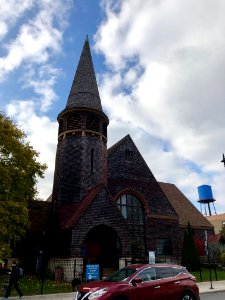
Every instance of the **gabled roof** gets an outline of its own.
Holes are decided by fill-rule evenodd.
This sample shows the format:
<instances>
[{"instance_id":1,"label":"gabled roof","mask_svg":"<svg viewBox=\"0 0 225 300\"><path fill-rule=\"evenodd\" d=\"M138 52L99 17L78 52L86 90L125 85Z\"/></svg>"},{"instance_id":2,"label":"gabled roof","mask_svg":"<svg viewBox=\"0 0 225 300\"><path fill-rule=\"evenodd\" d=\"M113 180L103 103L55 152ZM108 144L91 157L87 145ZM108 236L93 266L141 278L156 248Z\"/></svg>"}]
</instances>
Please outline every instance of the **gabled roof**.
<instances>
[{"instance_id":1,"label":"gabled roof","mask_svg":"<svg viewBox=\"0 0 225 300\"><path fill-rule=\"evenodd\" d=\"M161 188L165 194L178 215L179 217L179 223L180 227L186 227L188 223L189 222L193 228L204 228L213 229L212 225L198 210L186 197L174 184L158 182Z\"/></svg>"},{"instance_id":2,"label":"gabled roof","mask_svg":"<svg viewBox=\"0 0 225 300\"><path fill-rule=\"evenodd\" d=\"M85 196L80 204L77 205L73 204L63 204L58 206L57 209L57 213L59 224L61 229L65 229L72 228L77 223L80 218L84 213L98 193L104 186L103 184L100 184L91 189Z\"/></svg>"},{"instance_id":3,"label":"gabled roof","mask_svg":"<svg viewBox=\"0 0 225 300\"><path fill-rule=\"evenodd\" d=\"M66 108L88 108L97 110L103 113L97 84L95 74L92 58L89 45L88 37L87 37L84 44L82 52L77 69L75 75L67 102Z\"/></svg>"},{"instance_id":4,"label":"gabled roof","mask_svg":"<svg viewBox=\"0 0 225 300\"><path fill-rule=\"evenodd\" d=\"M161 189L158 183L140 152L130 136L131 135L126 135L125 137L111 147L108 151L108 188L111 195L115 198L123 191L127 190L140 193L146 202L146 210L151 211L151 215L173 216L178 219L177 215L171 204Z\"/></svg>"},{"instance_id":5,"label":"gabled roof","mask_svg":"<svg viewBox=\"0 0 225 300\"><path fill-rule=\"evenodd\" d=\"M129 134L127 135L112 146L107 150L108 157L122 144L123 144L125 140L129 139L132 140Z\"/></svg>"}]
</instances>

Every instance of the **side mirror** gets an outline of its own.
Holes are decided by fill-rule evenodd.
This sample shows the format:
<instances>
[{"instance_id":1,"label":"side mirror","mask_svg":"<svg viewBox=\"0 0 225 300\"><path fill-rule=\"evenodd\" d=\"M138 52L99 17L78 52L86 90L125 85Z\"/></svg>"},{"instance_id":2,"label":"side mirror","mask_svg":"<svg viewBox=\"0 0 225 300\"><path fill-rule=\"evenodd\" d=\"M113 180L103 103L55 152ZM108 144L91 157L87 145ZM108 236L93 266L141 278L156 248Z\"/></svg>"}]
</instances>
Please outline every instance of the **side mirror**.
<instances>
[{"instance_id":1,"label":"side mirror","mask_svg":"<svg viewBox=\"0 0 225 300\"><path fill-rule=\"evenodd\" d=\"M143 281L142 278L137 276L138 277L136 277L130 282L134 285L138 284L136 283L141 283Z\"/></svg>"}]
</instances>

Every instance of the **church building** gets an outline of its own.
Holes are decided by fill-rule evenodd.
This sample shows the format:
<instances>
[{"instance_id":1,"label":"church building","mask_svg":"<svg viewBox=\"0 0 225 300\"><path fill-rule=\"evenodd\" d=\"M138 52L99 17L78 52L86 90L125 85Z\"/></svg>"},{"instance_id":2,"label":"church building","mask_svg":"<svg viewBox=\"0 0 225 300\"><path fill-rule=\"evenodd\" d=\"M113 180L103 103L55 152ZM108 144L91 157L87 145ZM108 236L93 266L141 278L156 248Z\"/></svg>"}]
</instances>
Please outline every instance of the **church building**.
<instances>
[{"instance_id":1,"label":"church building","mask_svg":"<svg viewBox=\"0 0 225 300\"><path fill-rule=\"evenodd\" d=\"M183 235L189 221L192 226L194 233L200 240L204 240L205 230L213 234L213 227L185 196L172 184L158 183L129 134L108 149L107 144L107 128L110 122L102 107L90 50L88 38L86 38L80 59L65 108L58 116L58 141L56 157L53 191L51 198L48 202L33 205L32 215L40 223L40 228L44 233L42 219L52 211L56 221L54 238L55 242L51 256L63 259L76 259L83 263L99 264L104 275L104 270L113 270L121 267L126 259L137 258L141 260L147 259L149 251L154 251L157 261L180 261ZM37 223L31 222L31 233L31 237L37 242ZM41 218L37 217L38 205L43 208L39 210Z\"/></svg>"},{"instance_id":2,"label":"church building","mask_svg":"<svg viewBox=\"0 0 225 300\"><path fill-rule=\"evenodd\" d=\"M166 194L167 189L165 184L158 183L129 134L107 150L107 128L109 124L109 119L103 110L96 80L88 38L86 38L80 59L65 108L58 116L59 129L52 199L52 203L59 227L57 256L71 258L82 259L84 263L100 264L102 268L110 268L115 269L119 267L122 260L134 257L145 258L149 251L154 251L157 258L163 257L179 260L181 253L181 246L182 233L178 213ZM193 206L190 202L186 199L202 223L199 227L201 236L201 229L213 230L212 226Z\"/></svg>"}]
</instances>

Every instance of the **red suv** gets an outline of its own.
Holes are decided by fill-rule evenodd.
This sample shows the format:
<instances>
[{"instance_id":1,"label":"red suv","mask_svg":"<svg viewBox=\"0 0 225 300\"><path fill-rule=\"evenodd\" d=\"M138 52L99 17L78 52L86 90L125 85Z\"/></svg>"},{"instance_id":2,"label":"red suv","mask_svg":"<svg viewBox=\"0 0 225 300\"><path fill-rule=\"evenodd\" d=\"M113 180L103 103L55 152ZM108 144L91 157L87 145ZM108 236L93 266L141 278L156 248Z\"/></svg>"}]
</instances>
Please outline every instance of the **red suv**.
<instances>
[{"instance_id":1,"label":"red suv","mask_svg":"<svg viewBox=\"0 0 225 300\"><path fill-rule=\"evenodd\" d=\"M81 285L75 296L75 300L152 300L199 300L199 289L195 282L195 278L185 269L187 268L178 265L164 264L156 264L152 265L131 265L118 270L109 277L100 281L95 281Z\"/></svg>"}]
</instances>

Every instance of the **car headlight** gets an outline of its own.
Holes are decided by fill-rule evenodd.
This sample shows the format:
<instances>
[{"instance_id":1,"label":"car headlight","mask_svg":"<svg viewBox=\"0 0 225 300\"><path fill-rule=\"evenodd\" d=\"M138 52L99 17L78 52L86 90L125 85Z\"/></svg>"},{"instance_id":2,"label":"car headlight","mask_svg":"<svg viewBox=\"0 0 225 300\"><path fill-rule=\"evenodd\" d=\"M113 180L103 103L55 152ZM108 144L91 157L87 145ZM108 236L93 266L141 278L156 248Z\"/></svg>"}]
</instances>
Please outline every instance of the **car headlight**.
<instances>
[{"instance_id":1,"label":"car headlight","mask_svg":"<svg viewBox=\"0 0 225 300\"><path fill-rule=\"evenodd\" d=\"M101 289L95 292L90 294L88 297L88 299L91 299L89 300L94 299L100 297L106 293L107 293L107 291L104 287L103 289Z\"/></svg>"}]
</instances>

